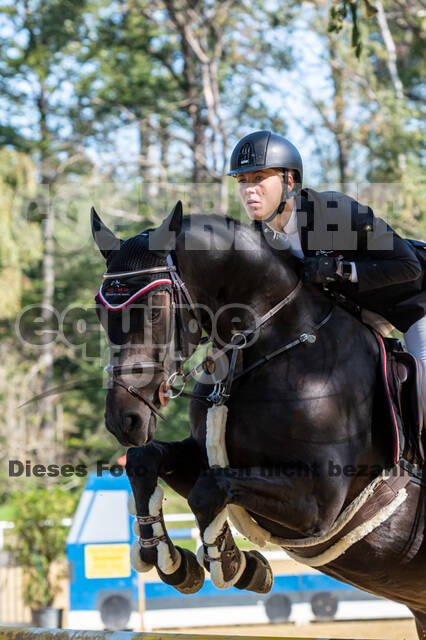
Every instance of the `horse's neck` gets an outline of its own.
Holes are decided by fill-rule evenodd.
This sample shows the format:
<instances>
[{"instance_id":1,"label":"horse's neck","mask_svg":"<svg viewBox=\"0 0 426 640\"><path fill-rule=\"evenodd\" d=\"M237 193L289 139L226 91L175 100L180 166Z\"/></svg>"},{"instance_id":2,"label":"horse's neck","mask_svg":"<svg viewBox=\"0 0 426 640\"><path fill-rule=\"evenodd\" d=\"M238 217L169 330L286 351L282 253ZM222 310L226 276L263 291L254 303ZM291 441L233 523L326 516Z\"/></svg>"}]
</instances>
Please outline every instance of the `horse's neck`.
<instances>
[{"instance_id":1,"label":"horse's neck","mask_svg":"<svg viewBox=\"0 0 426 640\"><path fill-rule=\"evenodd\" d=\"M255 231L245 226L233 227L231 222L212 216L193 216L189 225L187 220L185 232L177 240L176 257L181 275L196 302L217 316L219 313L223 333L228 334L231 329L232 317L236 313L223 311L228 306L239 309L242 315L242 329L253 324L254 314L259 317L266 313L290 293L297 283L298 277L290 260L286 260L271 250ZM291 304L292 310L287 319L290 325L317 314L317 296L308 290L304 290ZM201 314L205 330L211 333L211 315L207 311ZM280 317L286 321L285 314L281 313Z\"/></svg>"}]
</instances>

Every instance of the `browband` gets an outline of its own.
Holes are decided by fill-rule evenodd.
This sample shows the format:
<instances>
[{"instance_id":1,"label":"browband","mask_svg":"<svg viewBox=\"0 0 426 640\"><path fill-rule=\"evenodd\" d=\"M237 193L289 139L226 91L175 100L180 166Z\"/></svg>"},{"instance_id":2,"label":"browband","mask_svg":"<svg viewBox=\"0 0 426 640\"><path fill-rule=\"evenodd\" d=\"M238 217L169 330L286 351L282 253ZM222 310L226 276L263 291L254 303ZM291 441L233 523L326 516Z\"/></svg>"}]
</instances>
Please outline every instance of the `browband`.
<instances>
[{"instance_id":1,"label":"browband","mask_svg":"<svg viewBox=\"0 0 426 640\"><path fill-rule=\"evenodd\" d=\"M115 305L111 305L105 298L102 292L102 286L99 290L99 298L103 305L109 309L109 310L116 311L120 310L133 302L137 298L141 296L149 291L154 288L160 285L172 285L172 281L169 279L161 279L152 282L139 290L135 293L126 301L120 304ZM114 274L114 276L122 276L126 274ZM134 271L129 273L135 273Z\"/></svg>"},{"instance_id":2,"label":"browband","mask_svg":"<svg viewBox=\"0 0 426 640\"><path fill-rule=\"evenodd\" d=\"M135 271L130 271L114 273L104 273L103 276L104 279L116 279L122 277L132 277L143 274L149 274L163 272L167 272L176 271L176 267L172 266L164 265L166 266L161 266L143 269Z\"/></svg>"}]
</instances>

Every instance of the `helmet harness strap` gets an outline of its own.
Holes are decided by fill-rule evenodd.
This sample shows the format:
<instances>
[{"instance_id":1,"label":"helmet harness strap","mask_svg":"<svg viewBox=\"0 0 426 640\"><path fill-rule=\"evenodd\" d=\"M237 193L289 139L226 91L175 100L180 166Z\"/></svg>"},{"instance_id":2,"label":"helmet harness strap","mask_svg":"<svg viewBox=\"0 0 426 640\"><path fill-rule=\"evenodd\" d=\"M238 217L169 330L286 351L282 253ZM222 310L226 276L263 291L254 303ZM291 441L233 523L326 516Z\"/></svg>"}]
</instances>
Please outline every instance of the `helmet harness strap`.
<instances>
[{"instance_id":1,"label":"helmet harness strap","mask_svg":"<svg viewBox=\"0 0 426 640\"><path fill-rule=\"evenodd\" d=\"M286 205L288 199L298 194L296 192L293 188L289 193L288 188L288 179L289 173L287 169L283 169L283 186L282 191L281 200L278 206L275 211L271 215L271 216L263 221L267 223L271 222L276 216L282 213Z\"/></svg>"}]
</instances>

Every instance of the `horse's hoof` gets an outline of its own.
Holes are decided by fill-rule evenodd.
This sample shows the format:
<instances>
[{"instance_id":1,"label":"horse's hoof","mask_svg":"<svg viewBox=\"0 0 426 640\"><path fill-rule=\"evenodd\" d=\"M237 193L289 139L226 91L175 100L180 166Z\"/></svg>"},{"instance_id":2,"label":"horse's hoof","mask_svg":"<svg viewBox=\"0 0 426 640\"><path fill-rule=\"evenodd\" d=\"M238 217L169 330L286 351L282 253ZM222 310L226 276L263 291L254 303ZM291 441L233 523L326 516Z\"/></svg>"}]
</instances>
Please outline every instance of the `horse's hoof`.
<instances>
[{"instance_id":1,"label":"horse's hoof","mask_svg":"<svg viewBox=\"0 0 426 640\"><path fill-rule=\"evenodd\" d=\"M256 550L251 550L249 551L244 551L246 558L246 567L240 579L236 582L234 586L239 589L252 591L258 593L267 593L271 590L273 583L273 574L270 566L267 560Z\"/></svg>"},{"instance_id":2,"label":"horse's hoof","mask_svg":"<svg viewBox=\"0 0 426 640\"><path fill-rule=\"evenodd\" d=\"M141 556L140 550L140 546L137 540L132 543L130 554L130 559L131 565L136 572L140 573L144 573L150 571L154 565L150 563L144 561Z\"/></svg>"},{"instance_id":3,"label":"horse's hoof","mask_svg":"<svg viewBox=\"0 0 426 640\"><path fill-rule=\"evenodd\" d=\"M198 592L203 585L205 576L203 568L198 563L196 556L189 550L176 547L181 555L182 561L177 571L172 574L165 574L157 567L158 574L162 581L174 587L180 592L186 594L190 594Z\"/></svg>"}]
</instances>

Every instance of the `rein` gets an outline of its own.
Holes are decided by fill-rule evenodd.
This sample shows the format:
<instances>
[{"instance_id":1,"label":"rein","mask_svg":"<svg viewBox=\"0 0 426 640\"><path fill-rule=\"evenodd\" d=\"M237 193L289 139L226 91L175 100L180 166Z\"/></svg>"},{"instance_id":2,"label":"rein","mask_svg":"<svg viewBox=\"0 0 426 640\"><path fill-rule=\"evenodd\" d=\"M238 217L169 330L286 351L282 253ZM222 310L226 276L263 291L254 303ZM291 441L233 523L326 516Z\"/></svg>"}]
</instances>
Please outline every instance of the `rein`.
<instances>
[{"instance_id":1,"label":"rein","mask_svg":"<svg viewBox=\"0 0 426 640\"><path fill-rule=\"evenodd\" d=\"M312 327L309 332L303 332L297 338L262 358L235 375L238 352L247 346L247 338L260 329L268 321L295 299L303 286L303 282L299 279L294 288L279 302L247 329L234 333L229 343L192 369L187 374L183 374L183 365L186 359L182 357L178 369L167 378L165 396L171 399L181 396L197 400L209 404L220 405L225 403L230 396L233 381L238 379L275 357L302 343L313 344L317 341L315 332L327 323L331 316L334 306L330 310L326 317ZM173 264L170 256L168 256L168 265L133 271L104 274L104 279L114 279L161 272L169 272L172 286L171 319L168 345L170 346L174 325L178 328L177 334L182 354L183 350L182 333L188 332L182 314L184 297L201 331L202 327L199 315L188 289ZM216 382L213 391L207 396L184 392L186 383L202 371L214 373L215 361L230 351L232 351L228 373L225 379ZM130 365L108 365L104 368L113 376L114 382L145 403L156 415L165 420L163 416L150 400L141 393L138 387L131 385L127 386L115 378L127 371L131 372L142 371L147 368L157 368L162 371L166 371L164 364L167 356L167 352L162 362L137 362ZM178 376L182 379L182 387L178 389L172 385Z\"/></svg>"},{"instance_id":2,"label":"rein","mask_svg":"<svg viewBox=\"0 0 426 640\"><path fill-rule=\"evenodd\" d=\"M232 383L277 356L300 344L314 344L317 338L315 333L328 322L334 310L334 305L325 317L308 331L301 333L297 338L263 357L235 375L238 352L247 346L247 338L258 330L268 321L295 299L303 286L303 282L299 280L289 294L262 316L248 329L234 333L229 344L212 354L184 375L183 366L187 359L183 356L184 344L182 334L188 331L187 326L184 321L182 309L184 298L201 332L203 328L198 310L186 285L181 278L169 255L167 265L131 271L103 274L104 280L150 275L157 273L169 273L172 289L171 298L171 310L166 353L161 362L136 362L126 365L107 365L103 368L112 378L115 383L148 406L155 415L166 421L166 417L155 407L154 403L141 392L139 387L122 383L116 377L128 373L142 373L147 369L156 369L167 374L165 363L171 345L174 329L177 328L177 338L181 353L179 365L175 372L168 376L165 384L167 391L163 394L171 400L180 396L199 401L208 406L224 404L230 396ZM208 396L185 392L184 389L187 383L203 371L210 374L214 373L215 361L232 350L228 374L225 379L216 382L213 390ZM22 406L54 393L77 388L81 383L75 382L56 387L34 397L21 405ZM182 388L176 388L173 384L178 376L182 379ZM123 307L120 305L115 308L107 307L113 311ZM201 338L200 345L209 339Z\"/></svg>"},{"instance_id":3,"label":"rein","mask_svg":"<svg viewBox=\"0 0 426 640\"><path fill-rule=\"evenodd\" d=\"M333 305L325 317L311 328L309 332L303 332L296 339L261 358L235 375L238 351L245 348L247 344L247 337L254 333L277 313L295 299L303 285L300 279L293 290L282 300L258 320L252 327L234 334L231 339L231 343L222 348L195 367L187 374L182 377L183 386L180 395L209 404L222 405L230 396L231 387L233 382L260 366L268 362L273 358L284 353L299 344L314 344L317 338L315 332L322 328L330 319L334 309ZM217 360L232 349L230 365L226 379L216 383L212 392L207 396L183 392L186 382L194 377L203 370L213 374L212 368ZM236 342L242 338L242 342Z\"/></svg>"}]
</instances>

